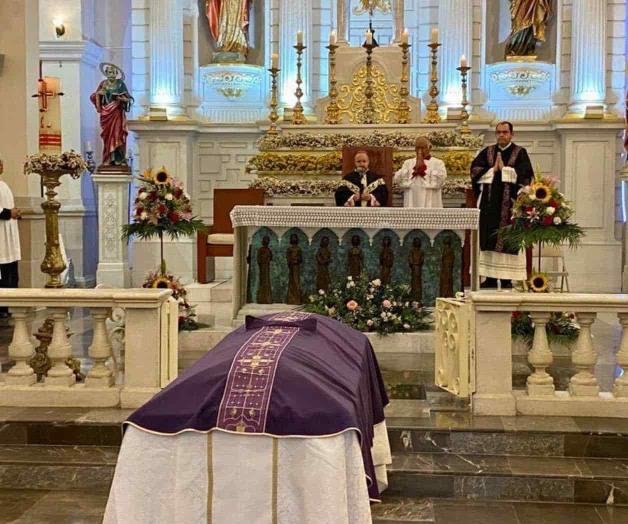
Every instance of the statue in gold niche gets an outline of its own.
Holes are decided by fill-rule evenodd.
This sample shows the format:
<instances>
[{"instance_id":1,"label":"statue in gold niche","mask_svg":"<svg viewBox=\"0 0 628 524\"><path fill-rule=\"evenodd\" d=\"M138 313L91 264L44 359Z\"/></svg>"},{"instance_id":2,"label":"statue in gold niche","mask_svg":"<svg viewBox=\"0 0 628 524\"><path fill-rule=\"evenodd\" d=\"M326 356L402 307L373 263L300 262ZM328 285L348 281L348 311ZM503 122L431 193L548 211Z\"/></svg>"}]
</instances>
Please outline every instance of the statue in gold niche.
<instances>
[{"instance_id":1,"label":"statue in gold niche","mask_svg":"<svg viewBox=\"0 0 628 524\"><path fill-rule=\"evenodd\" d=\"M249 9L251 4L251 0L206 0L206 13L208 20L210 32L214 41L219 55L232 53L241 56L243 60L249 48L247 37L249 21Z\"/></svg>"},{"instance_id":2,"label":"statue in gold niche","mask_svg":"<svg viewBox=\"0 0 628 524\"><path fill-rule=\"evenodd\" d=\"M506 43L506 48L505 52L506 58L518 56L530 56L535 55L538 42L545 42L546 29L550 18L553 12L552 0L510 0L511 24L511 31Z\"/></svg>"}]
</instances>

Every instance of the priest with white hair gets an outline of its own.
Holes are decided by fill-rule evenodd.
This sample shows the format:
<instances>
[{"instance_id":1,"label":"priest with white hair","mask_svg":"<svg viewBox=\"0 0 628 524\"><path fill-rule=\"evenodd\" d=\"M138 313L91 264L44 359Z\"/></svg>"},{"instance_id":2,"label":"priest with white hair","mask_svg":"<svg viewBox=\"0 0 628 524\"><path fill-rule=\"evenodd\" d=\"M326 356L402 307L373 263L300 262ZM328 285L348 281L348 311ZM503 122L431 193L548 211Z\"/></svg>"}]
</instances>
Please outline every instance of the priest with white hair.
<instances>
[{"instance_id":1,"label":"priest with white hair","mask_svg":"<svg viewBox=\"0 0 628 524\"><path fill-rule=\"evenodd\" d=\"M431 143L426 137L418 137L415 143L416 157L405 161L400 170L395 173L394 180L404 191L404 207L423 208L443 208L441 191L447 175L445 165L442 160L431 156Z\"/></svg>"}]
</instances>

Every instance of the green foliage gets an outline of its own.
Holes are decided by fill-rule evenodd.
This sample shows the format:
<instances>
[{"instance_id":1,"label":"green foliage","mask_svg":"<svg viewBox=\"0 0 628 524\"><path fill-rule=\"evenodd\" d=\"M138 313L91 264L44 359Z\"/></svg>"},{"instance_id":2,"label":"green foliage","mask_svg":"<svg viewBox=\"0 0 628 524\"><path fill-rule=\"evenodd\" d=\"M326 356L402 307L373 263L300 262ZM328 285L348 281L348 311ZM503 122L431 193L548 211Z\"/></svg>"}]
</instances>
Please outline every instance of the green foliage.
<instances>
[{"instance_id":1,"label":"green foliage","mask_svg":"<svg viewBox=\"0 0 628 524\"><path fill-rule=\"evenodd\" d=\"M564 344L575 340L578 336L580 328L576 322L574 314L562 313L551 313L550 318L546 326L547 337L550 342L556 342ZM532 341L534 334L534 325L530 314L526 312L512 312L511 333L512 337L518 337L528 341Z\"/></svg>"}]
</instances>

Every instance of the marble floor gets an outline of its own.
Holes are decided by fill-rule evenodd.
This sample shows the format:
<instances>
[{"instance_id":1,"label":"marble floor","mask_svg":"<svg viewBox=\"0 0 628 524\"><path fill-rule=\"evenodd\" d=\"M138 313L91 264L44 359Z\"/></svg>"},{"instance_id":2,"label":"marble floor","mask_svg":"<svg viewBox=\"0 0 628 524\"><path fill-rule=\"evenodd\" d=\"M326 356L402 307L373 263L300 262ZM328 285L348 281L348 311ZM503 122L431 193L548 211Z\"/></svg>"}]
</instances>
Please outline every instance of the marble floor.
<instances>
[{"instance_id":1,"label":"marble floor","mask_svg":"<svg viewBox=\"0 0 628 524\"><path fill-rule=\"evenodd\" d=\"M426 498L409 500L393 499L373 506L373 521L377 524L427 523L442 524L626 524L628 520L628 507L534 503L476 502ZM73 491L17 490L5 489L0 491L0 524L100 524L108 496L104 493Z\"/></svg>"}]
</instances>

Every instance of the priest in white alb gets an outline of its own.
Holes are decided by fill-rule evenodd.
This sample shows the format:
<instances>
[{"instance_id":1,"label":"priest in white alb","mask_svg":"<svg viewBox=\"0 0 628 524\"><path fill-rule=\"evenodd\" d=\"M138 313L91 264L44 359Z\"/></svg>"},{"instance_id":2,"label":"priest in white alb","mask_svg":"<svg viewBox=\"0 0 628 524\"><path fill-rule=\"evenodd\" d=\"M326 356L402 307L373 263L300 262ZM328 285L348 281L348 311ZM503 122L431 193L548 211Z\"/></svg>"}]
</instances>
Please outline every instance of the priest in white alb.
<instances>
[{"instance_id":1,"label":"priest in white alb","mask_svg":"<svg viewBox=\"0 0 628 524\"><path fill-rule=\"evenodd\" d=\"M443 208L441 191L447 175L445 165L442 160L431 156L431 144L426 137L418 137L415 144L416 157L406 160L399 171L394 174L394 183L398 184L404 191L404 207L425 208Z\"/></svg>"},{"instance_id":2,"label":"priest in white alb","mask_svg":"<svg viewBox=\"0 0 628 524\"><path fill-rule=\"evenodd\" d=\"M19 234L17 222L21 217L21 211L15 207L13 195L9 187L4 181L0 179L0 288L18 288L18 262L21 258ZM0 307L0 318L5 318L9 316L7 307ZM0 176L3 172L3 163L0 159Z\"/></svg>"}]
</instances>

